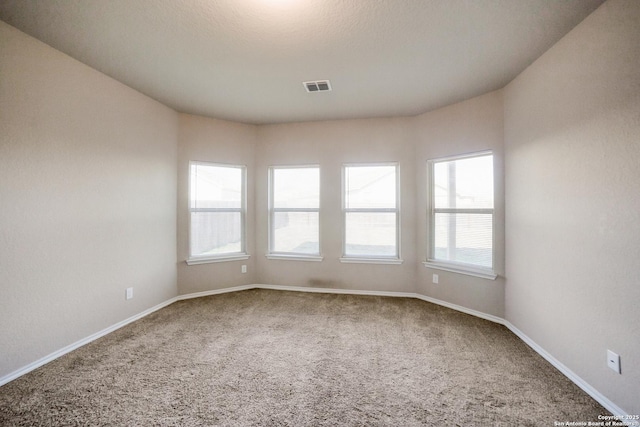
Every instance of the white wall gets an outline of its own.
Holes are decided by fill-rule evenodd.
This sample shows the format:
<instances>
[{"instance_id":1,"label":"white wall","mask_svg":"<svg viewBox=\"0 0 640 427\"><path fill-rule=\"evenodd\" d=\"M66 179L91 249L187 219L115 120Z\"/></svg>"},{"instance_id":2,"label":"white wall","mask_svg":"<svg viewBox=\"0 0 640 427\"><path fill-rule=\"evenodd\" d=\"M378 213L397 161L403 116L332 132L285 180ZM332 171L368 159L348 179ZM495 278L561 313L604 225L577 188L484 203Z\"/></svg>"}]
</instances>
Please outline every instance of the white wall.
<instances>
[{"instance_id":1,"label":"white wall","mask_svg":"<svg viewBox=\"0 0 640 427\"><path fill-rule=\"evenodd\" d=\"M180 294L212 290L251 283L376 291L416 292L499 317L504 316L504 214L502 149L503 145L503 108L501 90L415 117L328 121L255 126L184 114L180 115L178 199L178 281ZM426 163L428 159L477 151L493 149L496 161L496 270L501 276L495 281L425 268L422 264L426 257ZM249 173L248 240L249 260L188 266L184 261L188 254L188 163L195 160L247 165ZM341 168L344 163L399 162L401 189L401 265L351 264L338 261L342 254ZM321 171L321 198L320 231L322 262L267 259L268 235L268 167L273 166L319 164ZM440 274L440 285L431 285L432 272ZM247 263L250 272L242 274L239 267Z\"/></svg>"},{"instance_id":2,"label":"white wall","mask_svg":"<svg viewBox=\"0 0 640 427\"><path fill-rule=\"evenodd\" d=\"M260 283L269 284L382 291L413 292L416 263L415 252L415 212L414 197L415 193L414 148L411 142L411 118L388 119L348 120L259 126L258 131L258 143L256 153L256 257ZM358 264L342 263L338 260L342 255L342 164L358 162L370 163L379 162L399 162L401 187L401 258L405 261L402 265ZM268 244L268 166L318 164L320 168L321 191L320 234L323 262L316 262L266 259Z\"/></svg>"},{"instance_id":3,"label":"white wall","mask_svg":"<svg viewBox=\"0 0 640 427\"><path fill-rule=\"evenodd\" d=\"M601 393L630 414L640 413L640 213L640 2L634 0L614 0L604 4L508 85L505 91L506 203L506 316L509 321ZM610 370L605 363L607 348L622 356L622 376Z\"/></svg>"},{"instance_id":4,"label":"white wall","mask_svg":"<svg viewBox=\"0 0 640 427\"><path fill-rule=\"evenodd\" d=\"M256 156L256 256L260 283L286 285L402 292L416 292L448 302L500 317L504 316L504 253L503 142L503 108L501 91L497 91L415 117L302 123L259 126ZM496 159L496 270L501 276L495 281L425 268L422 263L426 258L426 163L428 159L492 149ZM343 264L338 261L342 253L341 168L345 162L378 162L399 161L401 174L401 256L404 261L402 265ZM266 259L268 233L267 216L267 170L270 165L320 164L321 170L321 242L324 259L322 263ZM440 284L431 285L431 275L435 272L440 275Z\"/></svg>"},{"instance_id":5,"label":"white wall","mask_svg":"<svg viewBox=\"0 0 640 427\"><path fill-rule=\"evenodd\" d=\"M495 233L494 244L494 268L498 276L495 280L485 279L419 266L416 277L416 286L419 293L441 300L502 318L504 314L504 209L503 108L502 91L496 91L424 114L415 118L413 125L415 134L416 192L417 221L414 229L417 239L419 261L425 261L427 252L427 230L426 217L427 201L426 160L492 149L494 157L494 197ZM433 283L432 276L435 272L439 277L438 284Z\"/></svg>"},{"instance_id":6,"label":"white wall","mask_svg":"<svg viewBox=\"0 0 640 427\"><path fill-rule=\"evenodd\" d=\"M48 354L177 295L175 256L176 234L176 164L177 114L168 108L51 48L0 21L0 326L0 378ZM134 287L134 299L125 302L126 287Z\"/></svg>"},{"instance_id":7,"label":"white wall","mask_svg":"<svg viewBox=\"0 0 640 427\"><path fill-rule=\"evenodd\" d=\"M415 292L497 316L501 315L628 413L640 413L640 314L634 302L640 300L640 198L637 184L640 180L640 72L640 2L611 0L602 6L504 89L415 117L253 126L177 113L0 22L0 325L0 376L176 295L253 283ZM506 230L496 229L496 268L501 277L494 281L428 269L420 265L426 254L426 159L488 149L494 150L496 165L496 216L498 225L506 217ZM402 266L341 264L340 168L343 162L395 161L400 161L402 189ZM246 164L249 172L248 261L185 266L188 247L187 180L189 159ZM267 260L267 166L316 162L322 169L322 263ZM608 347L622 355L623 376L606 368L605 351ZM136 298L124 302L124 288L134 286ZM440 285L430 283L433 272L440 274ZM249 274L240 273L240 264L249 264Z\"/></svg>"},{"instance_id":8,"label":"white wall","mask_svg":"<svg viewBox=\"0 0 640 427\"><path fill-rule=\"evenodd\" d=\"M255 227L254 178L255 174L254 161L256 137L256 126L191 115L179 114L178 204L178 244L177 248L178 268L178 288L180 294L185 294L256 283ZM247 169L247 241L246 250L251 257L247 260L202 264L188 266L185 261L189 253L189 226L188 193L189 161L199 161L237 165L245 165ZM247 265L247 273L241 273L241 265Z\"/></svg>"}]
</instances>

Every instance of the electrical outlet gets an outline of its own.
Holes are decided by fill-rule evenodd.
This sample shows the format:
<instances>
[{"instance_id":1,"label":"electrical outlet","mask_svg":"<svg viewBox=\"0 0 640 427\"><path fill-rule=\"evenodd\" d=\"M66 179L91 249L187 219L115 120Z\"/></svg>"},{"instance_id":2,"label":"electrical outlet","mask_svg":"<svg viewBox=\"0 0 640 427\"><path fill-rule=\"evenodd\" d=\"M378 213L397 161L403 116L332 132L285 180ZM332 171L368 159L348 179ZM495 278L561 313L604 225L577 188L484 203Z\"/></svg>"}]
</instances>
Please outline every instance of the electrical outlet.
<instances>
[{"instance_id":1,"label":"electrical outlet","mask_svg":"<svg viewBox=\"0 0 640 427\"><path fill-rule=\"evenodd\" d=\"M126 300L129 300L133 298L133 287L131 287L126 289Z\"/></svg>"},{"instance_id":2,"label":"electrical outlet","mask_svg":"<svg viewBox=\"0 0 640 427\"><path fill-rule=\"evenodd\" d=\"M619 374L621 374L620 357L619 355L610 350L607 350L607 363L608 367L615 371Z\"/></svg>"},{"instance_id":3,"label":"electrical outlet","mask_svg":"<svg viewBox=\"0 0 640 427\"><path fill-rule=\"evenodd\" d=\"M241 273L247 273L247 265L242 265L241 268Z\"/></svg>"},{"instance_id":4,"label":"electrical outlet","mask_svg":"<svg viewBox=\"0 0 640 427\"><path fill-rule=\"evenodd\" d=\"M439 282L439 278L438 274L433 274L432 276L432 280L434 284L438 284Z\"/></svg>"}]
</instances>

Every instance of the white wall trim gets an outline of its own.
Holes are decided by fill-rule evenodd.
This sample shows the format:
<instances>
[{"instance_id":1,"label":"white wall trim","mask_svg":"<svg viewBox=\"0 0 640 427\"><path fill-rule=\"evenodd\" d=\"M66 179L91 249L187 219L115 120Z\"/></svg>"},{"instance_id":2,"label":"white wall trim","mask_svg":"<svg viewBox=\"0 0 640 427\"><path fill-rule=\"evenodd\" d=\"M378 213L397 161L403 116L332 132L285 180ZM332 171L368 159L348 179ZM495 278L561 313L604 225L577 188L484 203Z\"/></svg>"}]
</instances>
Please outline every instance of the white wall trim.
<instances>
[{"instance_id":1,"label":"white wall trim","mask_svg":"<svg viewBox=\"0 0 640 427\"><path fill-rule=\"evenodd\" d=\"M439 262L429 261L430 260L422 262L425 267L433 269L441 270L450 272L472 276L491 280L495 280L498 275L492 270L474 269L469 267L467 268L455 266L454 264L447 264Z\"/></svg>"},{"instance_id":2,"label":"white wall trim","mask_svg":"<svg viewBox=\"0 0 640 427\"><path fill-rule=\"evenodd\" d=\"M629 415L623 410L607 398L554 357L516 327L505 319L503 323L506 327L536 352L550 363L569 379L614 415L622 417Z\"/></svg>"},{"instance_id":3,"label":"white wall trim","mask_svg":"<svg viewBox=\"0 0 640 427\"><path fill-rule=\"evenodd\" d=\"M375 296L398 297L403 297L412 298L416 294L410 293L383 291L357 290L350 289L330 288L307 287L289 286L259 284L254 287L260 289L265 289L287 291L318 293L343 294Z\"/></svg>"},{"instance_id":4,"label":"white wall trim","mask_svg":"<svg viewBox=\"0 0 640 427\"><path fill-rule=\"evenodd\" d=\"M250 258L250 255L242 253L242 254L231 255L219 256L208 256L195 257L189 258L185 261L189 266L194 265L225 262L246 260Z\"/></svg>"},{"instance_id":5,"label":"white wall trim","mask_svg":"<svg viewBox=\"0 0 640 427\"><path fill-rule=\"evenodd\" d=\"M218 289L187 294L180 295L175 298L177 302L178 301L209 296L222 294L227 293L247 290L254 289L258 286L254 285L242 285L238 286Z\"/></svg>"},{"instance_id":6,"label":"white wall trim","mask_svg":"<svg viewBox=\"0 0 640 427\"><path fill-rule=\"evenodd\" d=\"M343 294L378 296L392 297L415 298L449 308L487 320L504 325L504 319L499 317L440 300L416 293L385 291L356 290L348 289L326 288L285 286L260 284L262 285L255 285L255 288L276 290L306 292Z\"/></svg>"},{"instance_id":7,"label":"white wall trim","mask_svg":"<svg viewBox=\"0 0 640 427\"><path fill-rule=\"evenodd\" d=\"M284 260L299 261L322 262L325 257L317 255L305 255L285 254L281 254L271 253L264 256L270 260Z\"/></svg>"},{"instance_id":8,"label":"white wall trim","mask_svg":"<svg viewBox=\"0 0 640 427\"><path fill-rule=\"evenodd\" d=\"M104 329L75 342L56 351L0 378L0 386L10 382L48 363L72 351L127 325L148 315L177 301L177 296L166 301Z\"/></svg>"},{"instance_id":9,"label":"white wall trim","mask_svg":"<svg viewBox=\"0 0 640 427\"><path fill-rule=\"evenodd\" d=\"M455 304L440 300L434 298L419 294L414 294L414 298L417 298L427 302L433 303L442 306L461 312L480 318L496 323L500 324L504 324L504 319L496 316L475 310L471 309Z\"/></svg>"},{"instance_id":10,"label":"white wall trim","mask_svg":"<svg viewBox=\"0 0 640 427\"><path fill-rule=\"evenodd\" d=\"M399 265L403 264L404 260L397 258L372 258L350 257L342 257L338 259L341 263L364 264L380 264L395 265Z\"/></svg>"},{"instance_id":11,"label":"white wall trim","mask_svg":"<svg viewBox=\"0 0 640 427\"><path fill-rule=\"evenodd\" d=\"M499 317L416 293L400 292L308 287L274 285L262 284L251 284L186 294L177 296L126 319L52 353L0 378L0 386L10 382L78 348L169 305L177 301L208 296L253 289L263 289L302 292L378 296L408 298L414 298L442 306L499 324L502 324L551 364L569 379L614 415L622 417L629 415L559 361L511 323Z\"/></svg>"},{"instance_id":12,"label":"white wall trim","mask_svg":"<svg viewBox=\"0 0 640 427\"><path fill-rule=\"evenodd\" d=\"M503 325L516 335L526 344L543 357L564 375L614 415L623 417L629 415L581 378L509 322L502 318L489 314L437 299L416 293L359 290L324 288L303 287L257 284L252 288L290 291L363 295L395 297L415 298L442 306L480 318Z\"/></svg>"}]
</instances>

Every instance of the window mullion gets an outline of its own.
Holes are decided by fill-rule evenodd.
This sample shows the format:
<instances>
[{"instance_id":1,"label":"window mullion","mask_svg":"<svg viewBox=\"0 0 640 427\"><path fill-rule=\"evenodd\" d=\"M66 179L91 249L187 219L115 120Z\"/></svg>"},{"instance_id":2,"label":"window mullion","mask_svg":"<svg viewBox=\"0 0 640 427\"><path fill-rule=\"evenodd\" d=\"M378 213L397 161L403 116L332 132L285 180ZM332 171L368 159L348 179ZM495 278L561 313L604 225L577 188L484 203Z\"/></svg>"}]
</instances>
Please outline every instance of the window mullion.
<instances>
[{"instance_id":1,"label":"window mullion","mask_svg":"<svg viewBox=\"0 0 640 427\"><path fill-rule=\"evenodd\" d=\"M340 262L370 262L401 263L400 256L400 208L399 167L397 163L353 164L343 164L343 257Z\"/></svg>"},{"instance_id":2,"label":"window mullion","mask_svg":"<svg viewBox=\"0 0 640 427\"><path fill-rule=\"evenodd\" d=\"M319 212L319 208L272 208L272 211L275 212L287 213L288 212L311 212L311 213L315 212Z\"/></svg>"},{"instance_id":3,"label":"window mullion","mask_svg":"<svg viewBox=\"0 0 640 427\"><path fill-rule=\"evenodd\" d=\"M437 269L440 264L457 271L481 271L489 277L496 277L493 272L495 241L493 195L493 155L489 150L481 153L451 157L428 161L429 199L428 217L429 243L426 265Z\"/></svg>"},{"instance_id":4,"label":"window mullion","mask_svg":"<svg viewBox=\"0 0 640 427\"><path fill-rule=\"evenodd\" d=\"M269 238L267 259L292 259L321 260L320 251L319 215L320 170L318 166L305 165L307 166L281 166L269 168L269 216ZM282 207L275 207L276 204L294 206ZM302 207L306 204L318 207Z\"/></svg>"},{"instance_id":5,"label":"window mullion","mask_svg":"<svg viewBox=\"0 0 640 427\"><path fill-rule=\"evenodd\" d=\"M199 213L205 213L209 212L213 213L217 212L222 213L242 213L244 209L240 208L192 208L191 207L190 212Z\"/></svg>"},{"instance_id":6,"label":"window mullion","mask_svg":"<svg viewBox=\"0 0 640 427\"><path fill-rule=\"evenodd\" d=\"M396 208L345 208L344 211L350 213L348 212L355 213L396 213L400 210Z\"/></svg>"},{"instance_id":7,"label":"window mullion","mask_svg":"<svg viewBox=\"0 0 640 427\"><path fill-rule=\"evenodd\" d=\"M462 214L493 214L494 209L486 208L476 208L478 209L470 208L461 208L457 209L447 208L433 208L432 211L434 213L439 213Z\"/></svg>"},{"instance_id":8,"label":"window mullion","mask_svg":"<svg viewBox=\"0 0 640 427\"><path fill-rule=\"evenodd\" d=\"M448 165L448 206L451 208L456 208L457 204L456 196L456 163L451 161ZM455 255L453 251L456 249L456 233L457 227L456 225L457 221L456 214L454 214L449 218L448 225L448 234L447 259L453 259Z\"/></svg>"},{"instance_id":9,"label":"window mullion","mask_svg":"<svg viewBox=\"0 0 640 427\"><path fill-rule=\"evenodd\" d=\"M216 262L247 257L246 250L246 166L232 165L190 161L189 166L189 210L190 216L189 229L189 256L187 260L188 265L210 262ZM217 205L218 207L203 207L208 205ZM229 205L226 207L219 207L220 205Z\"/></svg>"}]
</instances>

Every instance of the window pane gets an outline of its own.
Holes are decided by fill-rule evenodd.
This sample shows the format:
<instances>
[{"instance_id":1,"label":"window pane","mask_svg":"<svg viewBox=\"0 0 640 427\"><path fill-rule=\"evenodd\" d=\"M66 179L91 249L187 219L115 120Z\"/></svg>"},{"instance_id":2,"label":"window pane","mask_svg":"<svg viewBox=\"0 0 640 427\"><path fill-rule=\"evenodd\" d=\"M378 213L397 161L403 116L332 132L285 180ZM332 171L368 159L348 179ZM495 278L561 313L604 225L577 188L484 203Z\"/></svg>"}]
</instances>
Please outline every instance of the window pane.
<instances>
[{"instance_id":1,"label":"window pane","mask_svg":"<svg viewBox=\"0 0 640 427\"><path fill-rule=\"evenodd\" d=\"M459 262L488 268L492 267L492 231L493 214L459 214L435 213L435 243L434 258L438 260Z\"/></svg>"},{"instance_id":2,"label":"window pane","mask_svg":"<svg viewBox=\"0 0 640 427\"><path fill-rule=\"evenodd\" d=\"M493 208L493 155L484 156L434 163L434 202L436 208Z\"/></svg>"},{"instance_id":3,"label":"window pane","mask_svg":"<svg viewBox=\"0 0 640 427\"><path fill-rule=\"evenodd\" d=\"M193 164L191 166L190 195L191 199L190 202L191 208L241 208L242 204L242 168L238 167L233 167Z\"/></svg>"},{"instance_id":4,"label":"window pane","mask_svg":"<svg viewBox=\"0 0 640 427\"><path fill-rule=\"evenodd\" d=\"M387 166L351 166L345 167L345 207L348 209L361 208L396 208L396 166L391 165Z\"/></svg>"},{"instance_id":5,"label":"window pane","mask_svg":"<svg viewBox=\"0 0 640 427\"><path fill-rule=\"evenodd\" d=\"M273 171L273 208L319 208L319 193L320 189L319 180L319 168L275 168Z\"/></svg>"},{"instance_id":6,"label":"window pane","mask_svg":"<svg viewBox=\"0 0 640 427\"><path fill-rule=\"evenodd\" d=\"M346 212L345 234L345 255L350 256L369 256L373 257L382 256L397 256L396 240L396 213L360 213Z\"/></svg>"},{"instance_id":7,"label":"window pane","mask_svg":"<svg viewBox=\"0 0 640 427\"><path fill-rule=\"evenodd\" d=\"M319 255L319 231L318 222L319 216L318 212L276 212L273 219L272 252L286 252Z\"/></svg>"},{"instance_id":8,"label":"window pane","mask_svg":"<svg viewBox=\"0 0 640 427\"><path fill-rule=\"evenodd\" d=\"M211 255L215 255L227 253L240 253L242 250L241 237L242 239L241 220L241 212L191 212L191 226L190 247L192 256Z\"/></svg>"}]
</instances>

